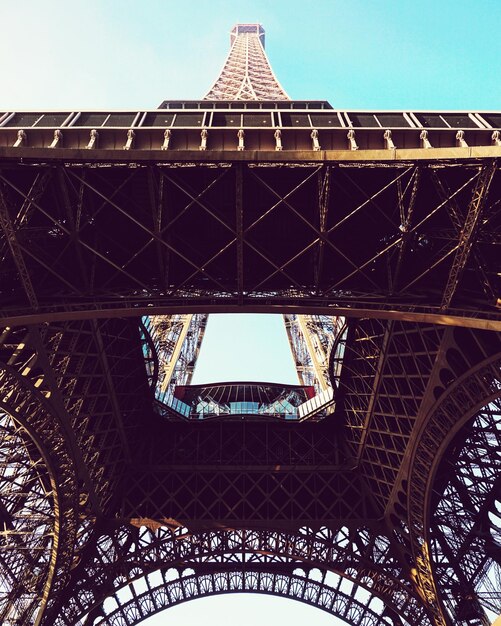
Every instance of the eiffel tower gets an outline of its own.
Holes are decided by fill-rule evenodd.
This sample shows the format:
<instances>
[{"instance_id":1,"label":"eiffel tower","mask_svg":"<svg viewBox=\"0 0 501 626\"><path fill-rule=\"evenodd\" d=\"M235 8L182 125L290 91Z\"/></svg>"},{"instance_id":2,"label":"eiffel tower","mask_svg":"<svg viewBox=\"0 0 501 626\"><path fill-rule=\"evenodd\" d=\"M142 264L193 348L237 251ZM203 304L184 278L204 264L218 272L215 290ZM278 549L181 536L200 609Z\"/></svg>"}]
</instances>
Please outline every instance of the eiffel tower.
<instances>
[{"instance_id":1,"label":"eiffel tower","mask_svg":"<svg viewBox=\"0 0 501 626\"><path fill-rule=\"evenodd\" d=\"M499 449L501 408L501 112L346 111L333 109L327 101L291 101L276 79L264 51L265 33L259 24L237 24L231 32L231 49L221 73L203 101L166 101L152 111L0 112L0 302L0 621L7 626L132 626L169 606L212 594L249 591L297 599L355 626L486 626L501 609ZM285 386L266 382L190 385L209 313L214 312L278 312L283 316L301 384Z\"/></svg>"}]
</instances>

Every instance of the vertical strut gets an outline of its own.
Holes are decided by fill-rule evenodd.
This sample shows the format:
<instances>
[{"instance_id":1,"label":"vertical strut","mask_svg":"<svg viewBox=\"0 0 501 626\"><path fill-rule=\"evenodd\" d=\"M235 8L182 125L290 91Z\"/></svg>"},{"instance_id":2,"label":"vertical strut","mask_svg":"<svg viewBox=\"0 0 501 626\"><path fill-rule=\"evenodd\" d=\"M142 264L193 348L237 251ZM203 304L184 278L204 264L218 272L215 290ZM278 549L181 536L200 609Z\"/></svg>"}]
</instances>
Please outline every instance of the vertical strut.
<instances>
[{"instance_id":1,"label":"vertical strut","mask_svg":"<svg viewBox=\"0 0 501 626\"><path fill-rule=\"evenodd\" d=\"M490 164L484 166L478 176L470 203L468 207L465 220L459 235L459 240L455 256L453 260L444 292L440 308L441 312L449 307L467 263L485 204L489 189L497 167L497 163L494 159Z\"/></svg>"},{"instance_id":2,"label":"vertical strut","mask_svg":"<svg viewBox=\"0 0 501 626\"><path fill-rule=\"evenodd\" d=\"M30 305L34 310L38 310L38 302L28 269L25 262L21 247L17 238L15 230L11 220L5 198L0 188L0 224L10 249L18 272Z\"/></svg>"},{"instance_id":3,"label":"vertical strut","mask_svg":"<svg viewBox=\"0 0 501 626\"><path fill-rule=\"evenodd\" d=\"M243 303L243 291L244 287L243 272L243 168L243 164L236 164L235 167L236 195L235 200L236 222L237 244L237 284L239 303Z\"/></svg>"}]
</instances>

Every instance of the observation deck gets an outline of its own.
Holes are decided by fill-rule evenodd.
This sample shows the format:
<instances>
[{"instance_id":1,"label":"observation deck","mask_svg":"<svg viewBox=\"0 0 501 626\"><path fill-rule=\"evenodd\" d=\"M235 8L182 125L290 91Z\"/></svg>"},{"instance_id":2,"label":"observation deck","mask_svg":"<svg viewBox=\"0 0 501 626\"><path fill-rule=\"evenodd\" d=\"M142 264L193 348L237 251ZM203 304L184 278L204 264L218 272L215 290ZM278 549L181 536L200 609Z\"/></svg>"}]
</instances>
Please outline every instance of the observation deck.
<instances>
[{"instance_id":1,"label":"observation deck","mask_svg":"<svg viewBox=\"0 0 501 626\"><path fill-rule=\"evenodd\" d=\"M198 385L179 385L175 387L173 398L166 402L157 402L157 410L167 417L189 420L238 419L254 420L273 419L300 421L310 418L321 419L331 412L333 396L331 388L327 393L315 395L315 387L263 382L223 382Z\"/></svg>"},{"instance_id":2,"label":"observation deck","mask_svg":"<svg viewBox=\"0 0 501 626\"><path fill-rule=\"evenodd\" d=\"M311 161L335 160L459 158L481 156L498 156L501 152L501 113L473 111L368 111L334 110L327 101L258 100L242 101L164 101L158 109L135 111L0 111L0 157L59 160L64 159L87 162L106 160L132 161L211 160L246 160L258 158L255 153L267 153L266 160L304 160L306 151Z\"/></svg>"}]
</instances>

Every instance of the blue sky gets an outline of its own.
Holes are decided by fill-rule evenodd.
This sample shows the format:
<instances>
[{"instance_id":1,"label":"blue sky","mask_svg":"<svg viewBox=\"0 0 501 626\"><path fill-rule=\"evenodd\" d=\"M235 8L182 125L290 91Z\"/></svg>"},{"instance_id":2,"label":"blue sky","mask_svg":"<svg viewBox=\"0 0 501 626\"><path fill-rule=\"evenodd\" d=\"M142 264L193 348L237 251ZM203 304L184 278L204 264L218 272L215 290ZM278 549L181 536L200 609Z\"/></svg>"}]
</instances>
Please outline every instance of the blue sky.
<instances>
[{"instance_id":1,"label":"blue sky","mask_svg":"<svg viewBox=\"0 0 501 626\"><path fill-rule=\"evenodd\" d=\"M418 2L374 0L183 0L74 0L70 3L59 0L0 0L2 79L0 101L7 107L118 107L155 108L164 98L201 98L221 68L228 48L229 30L236 21L262 22L266 30L266 48L277 76L293 98L329 99L334 106L350 108L462 108L498 109L501 98L501 83L499 79L501 4L498 0L422 0Z\"/></svg>"},{"instance_id":2,"label":"blue sky","mask_svg":"<svg viewBox=\"0 0 501 626\"><path fill-rule=\"evenodd\" d=\"M416 2L405 0L190 0L72 0L0 0L2 82L0 88L0 110L43 109L155 108L163 99L201 98L210 87L222 65L229 47L229 30L235 22L261 22L266 30L266 49L276 75L293 99L328 99L335 108L370 109L453 109L500 110L501 4L500 0L423 0ZM238 318L213 318L210 322L196 380L265 379L294 382L294 373L279 318L242 316ZM329 615L289 601L253 596L204 599L176 607L148 622L149 626L172 623L215 625L303 625L309 619L319 626L336 623Z\"/></svg>"}]
</instances>

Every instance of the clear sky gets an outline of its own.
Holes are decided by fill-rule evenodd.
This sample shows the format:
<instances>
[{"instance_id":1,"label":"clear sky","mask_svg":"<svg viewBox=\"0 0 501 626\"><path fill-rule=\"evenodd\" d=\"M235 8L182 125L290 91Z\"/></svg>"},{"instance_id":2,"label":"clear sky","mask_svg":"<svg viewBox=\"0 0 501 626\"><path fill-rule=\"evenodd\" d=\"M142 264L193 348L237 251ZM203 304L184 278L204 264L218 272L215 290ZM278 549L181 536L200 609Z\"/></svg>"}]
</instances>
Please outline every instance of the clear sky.
<instances>
[{"instance_id":1,"label":"clear sky","mask_svg":"<svg viewBox=\"0 0 501 626\"><path fill-rule=\"evenodd\" d=\"M0 86L0 111L30 109L154 109L163 99L202 98L219 72L229 47L229 30L235 22L261 22L266 29L266 50L278 79L293 99L328 99L334 107L357 109L500 110L501 0L259 0L43 0L0 0L0 59L2 75ZM284 331L278 318L241 316L237 318L212 317L195 380L264 379L295 382ZM180 605L152 619L148 625L256 626L300 626L312 620L316 626L336 624L331 616L291 601L253 596L224 596Z\"/></svg>"}]
</instances>

